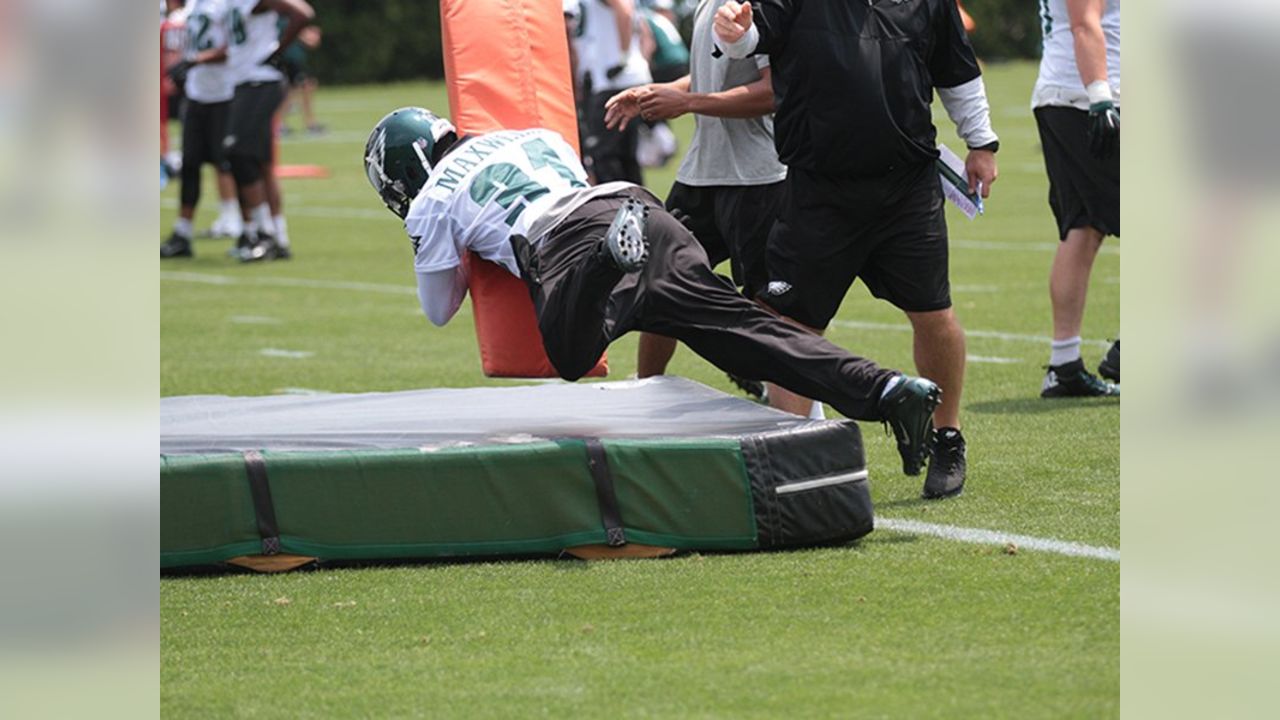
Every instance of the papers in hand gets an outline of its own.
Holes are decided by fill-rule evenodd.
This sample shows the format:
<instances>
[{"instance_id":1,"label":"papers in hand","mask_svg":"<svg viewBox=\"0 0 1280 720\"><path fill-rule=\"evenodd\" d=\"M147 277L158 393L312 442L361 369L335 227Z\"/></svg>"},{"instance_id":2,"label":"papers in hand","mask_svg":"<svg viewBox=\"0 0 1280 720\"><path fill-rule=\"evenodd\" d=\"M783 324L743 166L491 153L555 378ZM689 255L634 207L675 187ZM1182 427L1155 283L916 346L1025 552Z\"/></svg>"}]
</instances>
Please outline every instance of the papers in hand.
<instances>
[{"instance_id":1,"label":"papers in hand","mask_svg":"<svg viewBox=\"0 0 1280 720\"><path fill-rule=\"evenodd\" d=\"M941 144L937 147L940 153L937 165L945 197L954 204L970 219L984 213L985 208L980 194L981 186L976 193L970 193L964 161L946 146Z\"/></svg>"}]
</instances>

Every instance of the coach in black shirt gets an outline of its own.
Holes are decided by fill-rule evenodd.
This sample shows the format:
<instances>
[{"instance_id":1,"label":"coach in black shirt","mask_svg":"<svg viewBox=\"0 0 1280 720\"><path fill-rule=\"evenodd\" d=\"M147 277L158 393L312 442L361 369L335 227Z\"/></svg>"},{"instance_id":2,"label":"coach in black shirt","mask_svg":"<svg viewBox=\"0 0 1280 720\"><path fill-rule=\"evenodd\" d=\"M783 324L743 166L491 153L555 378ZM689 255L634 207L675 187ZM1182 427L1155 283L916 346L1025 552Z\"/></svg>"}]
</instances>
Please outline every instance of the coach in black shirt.
<instances>
[{"instance_id":1,"label":"coach in black shirt","mask_svg":"<svg viewBox=\"0 0 1280 720\"><path fill-rule=\"evenodd\" d=\"M954 315L949 292L947 235L941 188L934 163L938 155L931 105L935 88L970 152L965 163L971 190L986 196L997 175L994 153L998 149L979 68L953 0L756 0L748 5L729 0L718 11L714 28L720 47L732 58L767 52L774 73L776 142L781 160L789 167L783 211L769 238L767 261L770 281L760 300L819 333L826 328L855 278L860 278L873 294L904 310L913 325L917 371L941 385L944 399L934 415L939 434L923 490L924 498L948 497L962 491L966 473L965 444L959 429L959 410L965 364L965 335Z\"/></svg>"}]
</instances>

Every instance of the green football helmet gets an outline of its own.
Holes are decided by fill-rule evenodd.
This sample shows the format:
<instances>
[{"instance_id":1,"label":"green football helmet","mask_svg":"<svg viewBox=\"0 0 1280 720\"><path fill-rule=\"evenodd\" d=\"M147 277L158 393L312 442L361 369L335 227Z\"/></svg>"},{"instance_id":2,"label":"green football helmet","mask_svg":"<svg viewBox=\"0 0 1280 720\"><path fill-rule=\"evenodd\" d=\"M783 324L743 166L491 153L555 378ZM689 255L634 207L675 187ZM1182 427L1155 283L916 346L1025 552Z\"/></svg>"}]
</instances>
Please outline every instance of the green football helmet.
<instances>
[{"instance_id":1,"label":"green football helmet","mask_svg":"<svg viewBox=\"0 0 1280 720\"><path fill-rule=\"evenodd\" d=\"M400 218L406 218L411 203L425 184L434 165L443 153L457 138L456 130L450 122L423 108L407 107L393 111L377 123L366 144L364 159L365 170L369 180L388 208Z\"/></svg>"}]
</instances>

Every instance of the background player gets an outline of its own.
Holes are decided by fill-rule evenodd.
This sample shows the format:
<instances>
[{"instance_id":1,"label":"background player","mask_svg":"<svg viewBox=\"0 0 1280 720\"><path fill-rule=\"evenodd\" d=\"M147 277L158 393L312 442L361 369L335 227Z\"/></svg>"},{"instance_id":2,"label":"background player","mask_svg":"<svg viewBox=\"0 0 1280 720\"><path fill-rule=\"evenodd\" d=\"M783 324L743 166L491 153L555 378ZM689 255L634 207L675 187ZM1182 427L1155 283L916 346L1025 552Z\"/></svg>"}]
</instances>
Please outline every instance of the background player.
<instances>
[{"instance_id":1,"label":"background player","mask_svg":"<svg viewBox=\"0 0 1280 720\"><path fill-rule=\"evenodd\" d=\"M317 121L314 110L314 95L318 87L318 80L310 71L308 60L309 53L318 49L322 40L322 33L320 27L314 23L301 30L297 39L281 53L282 69L286 76L288 87L286 105L281 115L287 115L295 105L300 105L305 129L309 135L323 135L327 128ZM291 129L281 117L280 132L283 136L290 134Z\"/></svg>"},{"instance_id":2,"label":"background player","mask_svg":"<svg viewBox=\"0 0 1280 720\"><path fill-rule=\"evenodd\" d=\"M171 236L161 247L161 258L193 257L192 239L193 233L192 221L200 196L202 166L206 163L213 165L217 173L217 184L222 201L218 218L213 225L213 234L238 237L242 231L239 205L235 198L235 183L224 162L223 143L227 116L234 91L232 78L226 66L227 42L225 0L194 0L186 6L186 34L184 59L171 68L169 74L176 84L183 87L186 101L183 111L183 133L180 206Z\"/></svg>"},{"instance_id":3,"label":"background player","mask_svg":"<svg viewBox=\"0 0 1280 720\"><path fill-rule=\"evenodd\" d=\"M1085 369L1081 355L1081 331L1091 270L1106 235L1120 235L1120 0L1049 0L1041 3L1044 50L1032 101L1051 189L1049 198L1061 238L1049 276L1054 328L1050 364L1042 385L1042 398L1119 395L1119 387L1101 380ZM1119 342L1114 343L1099 369L1105 375L1119 381Z\"/></svg>"},{"instance_id":4,"label":"background player","mask_svg":"<svg viewBox=\"0 0 1280 720\"><path fill-rule=\"evenodd\" d=\"M501 131L459 140L451 123L420 108L404 108L388 115L374 128L365 150L367 176L389 209L403 219L412 242L420 303L431 322L442 326L457 312L468 290L463 255L470 250L521 278L530 291L548 357L562 378L573 381L588 373L610 342L631 330L647 330L677 338L721 369L748 377L764 378L827 401L851 418L887 421L895 432L907 475L919 473L933 435L931 415L941 392L930 380L906 377L851 354L775 316L740 295L728 280L714 274L699 243L646 189L621 181L589 188L586 175L572 148L556 133L546 130Z\"/></svg>"},{"instance_id":5,"label":"background player","mask_svg":"<svg viewBox=\"0 0 1280 720\"><path fill-rule=\"evenodd\" d=\"M314 18L314 10L303 0L228 0L228 65L237 82L230 110L224 148L238 188L246 227L239 246L239 258L246 262L290 257L291 253L282 211L280 191L274 172L273 143L273 119L284 98L284 75L278 67L280 54ZM278 16L288 18L282 31L278 25Z\"/></svg>"},{"instance_id":6,"label":"background player","mask_svg":"<svg viewBox=\"0 0 1280 720\"><path fill-rule=\"evenodd\" d=\"M618 180L642 183L642 172L637 157L638 125L633 125L621 134L609 131L605 125L606 100L623 89L651 82L652 78L641 49L634 0L579 0L576 9L566 6L566 15L571 18L571 41L574 52L577 93L581 103L580 111L585 129L583 136L583 153L592 179L601 183Z\"/></svg>"}]
</instances>

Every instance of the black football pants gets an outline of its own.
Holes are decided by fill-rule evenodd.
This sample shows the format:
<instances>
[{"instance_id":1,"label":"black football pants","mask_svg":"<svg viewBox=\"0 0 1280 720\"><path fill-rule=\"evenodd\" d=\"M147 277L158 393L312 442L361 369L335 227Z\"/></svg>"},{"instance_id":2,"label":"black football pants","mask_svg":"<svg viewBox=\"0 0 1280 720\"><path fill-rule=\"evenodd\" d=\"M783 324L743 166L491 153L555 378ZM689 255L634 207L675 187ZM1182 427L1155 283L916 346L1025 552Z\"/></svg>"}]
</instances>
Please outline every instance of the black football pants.
<instances>
[{"instance_id":1,"label":"black football pants","mask_svg":"<svg viewBox=\"0 0 1280 720\"><path fill-rule=\"evenodd\" d=\"M770 381L799 394L825 402L850 418L879 421L878 398L895 372L844 351L823 338L796 327L743 297L728 279L713 273L703 248L684 226L647 198L641 199L652 207L648 225L650 258L642 272L626 275L608 263L603 239L626 194L589 200L551 231L539 245L531 246L518 236L512 242L536 311L545 349L551 362L565 380L577 380L592 368L609 343L633 329L674 337L720 369L745 378Z\"/></svg>"},{"instance_id":2,"label":"black football pants","mask_svg":"<svg viewBox=\"0 0 1280 720\"><path fill-rule=\"evenodd\" d=\"M182 206L195 207L199 202L201 187L202 164L209 163L220 171L226 169L224 160L223 141L231 101L216 103L204 103L188 100L183 115L183 154L180 199Z\"/></svg>"}]
</instances>

